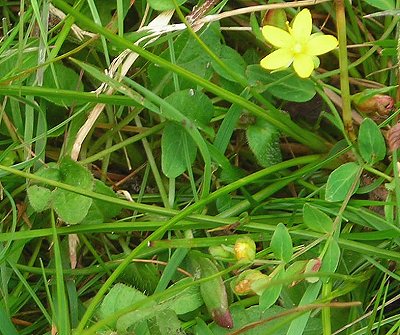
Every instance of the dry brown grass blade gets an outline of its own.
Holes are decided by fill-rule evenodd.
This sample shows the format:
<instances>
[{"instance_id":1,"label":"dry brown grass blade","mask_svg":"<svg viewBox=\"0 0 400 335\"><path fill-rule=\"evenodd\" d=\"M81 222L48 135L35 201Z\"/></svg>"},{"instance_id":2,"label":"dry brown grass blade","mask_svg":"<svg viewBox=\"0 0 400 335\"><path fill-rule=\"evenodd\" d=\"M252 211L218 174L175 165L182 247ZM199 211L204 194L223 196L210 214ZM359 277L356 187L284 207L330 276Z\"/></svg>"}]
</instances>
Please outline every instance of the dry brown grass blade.
<instances>
[{"instance_id":1,"label":"dry brown grass blade","mask_svg":"<svg viewBox=\"0 0 400 335\"><path fill-rule=\"evenodd\" d=\"M390 129L387 134L388 141L389 147L392 152L396 150L400 147L400 123L398 123Z\"/></svg>"}]
</instances>

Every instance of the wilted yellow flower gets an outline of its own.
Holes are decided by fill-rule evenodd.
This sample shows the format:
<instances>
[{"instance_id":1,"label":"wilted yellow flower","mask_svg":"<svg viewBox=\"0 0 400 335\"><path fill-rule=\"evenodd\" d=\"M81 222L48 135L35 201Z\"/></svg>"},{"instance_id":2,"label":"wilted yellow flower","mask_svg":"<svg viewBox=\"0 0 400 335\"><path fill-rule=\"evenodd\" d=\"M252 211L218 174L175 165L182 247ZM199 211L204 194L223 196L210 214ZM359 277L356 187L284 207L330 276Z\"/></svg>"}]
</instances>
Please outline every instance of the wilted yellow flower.
<instances>
[{"instance_id":1,"label":"wilted yellow flower","mask_svg":"<svg viewBox=\"0 0 400 335\"><path fill-rule=\"evenodd\" d=\"M263 27L262 32L265 39L271 44L278 49L261 60L260 65L267 70L280 70L288 67L293 63L294 71L302 78L308 78L314 69L319 66L319 60L316 56L321 55L330 51L337 47L338 42L335 36L319 33L311 34L312 30L312 18L309 9L304 9L294 17L291 27L287 23L288 31L279 28L274 26L267 25Z\"/></svg>"},{"instance_id":2,"label":"wilted yellow flower","mask_svg":"<svg viewBox=\"0 0 400 335\"><path fill-rule=\"evenodd\" d=\"M246 236L237 239L234 246L234 253L237 260L243 262L251 262L255 259L256 251L256 247L255 243L250 237Z\"/></svg>"}]
</instances>

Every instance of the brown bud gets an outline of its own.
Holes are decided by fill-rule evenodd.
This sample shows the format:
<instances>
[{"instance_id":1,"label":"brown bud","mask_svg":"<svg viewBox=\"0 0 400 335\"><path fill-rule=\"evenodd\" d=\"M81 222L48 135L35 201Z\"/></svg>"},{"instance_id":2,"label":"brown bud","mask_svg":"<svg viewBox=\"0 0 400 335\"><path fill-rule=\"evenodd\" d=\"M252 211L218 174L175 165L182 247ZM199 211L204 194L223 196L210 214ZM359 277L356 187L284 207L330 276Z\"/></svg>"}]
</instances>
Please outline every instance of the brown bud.
<instances>
[{"instance_id":1,"label":"brown bud","mask_svg":"<svg viewBox=\"0 0 400 335\"><path fill-rule=\"evenodd\" d=\"M360 93L353 96L353 103L357 109L361 112L366 113L377 113L380 115L388 115L391 110L393 109L394 105L394 99L387 95L376 94L371 97L365 97Z\"/></svg>"},{"instance_id":2,"label":"brown bud","mask_svg":"<svg viewBox=\"0 0 400 335\"><path fill-rule=\"evenodd\" d=\"M211 312L213 320L220 326L228 329L233 328L233 320L229 310L226 310L216 309Z\"/></svg>"}]
</instances>

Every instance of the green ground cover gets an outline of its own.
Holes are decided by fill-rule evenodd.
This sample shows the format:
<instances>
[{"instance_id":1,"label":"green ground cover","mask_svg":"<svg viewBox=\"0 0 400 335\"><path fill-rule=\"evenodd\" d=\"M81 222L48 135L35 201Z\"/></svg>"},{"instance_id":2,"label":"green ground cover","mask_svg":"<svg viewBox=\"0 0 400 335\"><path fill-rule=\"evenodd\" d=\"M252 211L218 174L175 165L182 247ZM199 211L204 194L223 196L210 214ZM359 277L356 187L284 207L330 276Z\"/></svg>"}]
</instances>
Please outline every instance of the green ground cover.
<instances>
[{"instance_id":1,"label":"green ground cover","mask_svg":"<svg viewBox=\"0 0 400 335\"><path fill-rule=\"evenodd\" d=\"M399 291L400 233L399 114L400 0L335 1L329 0L280 1L220 0L119 0L115 1L73 0L1 1L2 19L0 39L0 334L151 335L185 334L202 335L400 334Z\"/></svg>"}]
</instances>

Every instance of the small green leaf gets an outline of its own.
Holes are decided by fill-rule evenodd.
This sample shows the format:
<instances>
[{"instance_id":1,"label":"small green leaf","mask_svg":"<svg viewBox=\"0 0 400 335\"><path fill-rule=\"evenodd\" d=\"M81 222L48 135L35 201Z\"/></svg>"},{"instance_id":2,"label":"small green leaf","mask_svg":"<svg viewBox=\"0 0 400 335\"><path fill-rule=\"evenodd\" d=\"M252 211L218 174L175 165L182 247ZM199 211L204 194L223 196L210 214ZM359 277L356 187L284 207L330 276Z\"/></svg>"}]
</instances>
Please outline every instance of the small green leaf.
<instances>
[{"instance_id":1,"label":"small green leaf","mask_svg":"<svg viewBox=\"0 0 400 335\"><path fill-rule=\"evenodd\" d=\"M258 90L262 92L266 91L278 98L283 100L297 102L305 102L311 100L316 93L314 83L309 79L302 79L289 71L281 71L270 73L265 70L259 65L251 65L247 67L246 72L250 86L254 87Z\"/></svg>"},{"instance_id":2,"label":"small green leaf","mask_svg":"<svg viewBox=\"0 0 400 335\"><path fill-rule=\"evenodd\" d=\"M173 106L177 109L184 115L190 119L197 127L203 130L209 131L209 123L214 115L214 108L213 104L209 98L205 94L200 91L192 89L188 89L175 92L170 95L165 99L169 104Z\"/></svg>"},{"instance_id":3,"label":"small green leaf","mask_svg":"<svg viewBox=\"0 0 400 335\"><path fill-rule=\"evenodd\" d=\"M88 197L68 191L58 188L53 191L53 205L55 210L62 220L69 224L76 224L82 221L87 214L92 203L92 199ZM92 190L93 186L93 178L90 172L82 166L68 157L64 157L61 161L59 171L60 171L61 181L66 184L81 188L83 190Z\"/></svg>"},{"instance_id":4,"label":"small green leaf","mask_svg":"<svg viewBox=\"0 0 400 335\"><path fill-rule=\"evenodd\" d=\"M57 165L54 163L49 163L47 167L40 168L35 174L38 176L55 181L61 181L61 176L58 165Z\"/></svg>"},{"instance_id":5,"label":"small green leaf","mask_svg":"<svg viewBox=\"0 0 400 335\"><path fill-rule=\"evenodd\" d=\"M374 7L383 10L388 10L395 9L395 1L393 0L365 0L365 2Z\"/></svg>"},{"instance_id":6,"label":"small green leaf","mask_svg":"<svg viewBox=\"0 0 400 335\"><path fill-rule=\"evenodd\" d=\"M174 311L167 309L155 314L156 315L151 318L147 320L148 328L151 335L177 334L181 334L182 329L181 328L181 322ZM136 331L132 334L143 334L134 329L132 329Z\"/></svg>"},{"instance_id":7,"label":"small green leaf","mask_svg":"<svg viewBox=\"0 0 400 335\"><path fill-rule=\"evenodd\" d=\"M104 298L99 309L99 318L102 319L106 318L114 313L119 310L129 306L135 303L143 300L148 297L136 289L121 283L118 283L112 287L108 294ZM116 321L107 325L115 330L116 325ZM132 320L132 324L138 320ZM130 325L126 326L127 329Z\"/></svg>"},{"instance_id":8,"label":"small green leaf","mask_svg":"<svg viewBox=\"0 0 400 335\"><path fill-rule=\"evenodd\" d=\"M223 194L216 199L216 207L219 213L223 212L223 211L227 210L232 207L233 202L232 198L230 194Z\"/></svg>"},{"instance_id":9,"label":"small green leaf","mask_svg":"<svg viewBox=\"0 0 400 335\"><path fill-rule=\"evenodd\" d=\"M197 149L195 142L180 125L172 122L168 122L164 129L161 141L162 157L161 155L162 170L165 175L170 178L175 178L182 174L187 168L187 164L185 156L185 142L187 146L187 151L189 154L189 161L191 164L195 160Z\"/></svg>"},{"instance_id":10,"label":"small green leaf","mask_svg":"<svg viewBox=\"0 0 400 335\"><path fill-rule=\"evenodd\" d=\"M234 72L243 78L245 75L246 63L240 54L235 50L226 45L222 45L221 50L220 60L225 64ZM213 60L212 65L215 71L222 77L231 81L237 81L226 71L217 63Z\"/></svg>"},{"instance_id":11,"label":"small green leaf","mask_svg":"<svg viewBox=\"0 0 400 335\"><path fill-rule=\"evenodd\" d=\"M284 275L284 269L283 266L280 270L274 277L270 282L270 287L267 287L260 297L259 302L260 310L265 311L275 304L275 303L278 299L282 290L282 284L273 284L275 279L280 280Z\"/></svg>"},{"instance_id":12,"label":"small green leaf","mask_svg":"<svg viewBox=\"0 0 400 335\"><path fill-rule=\"evenodd\" d=\"M193 73L198 75L207 80L211 78L214 73L214 71L211 65L212 59L202 48L198 42L188 31L180 32L178 37L174 41L173 45L175 56L175 63ZM161 81L163 83L162 92L166 95L175 91L175 89L170 71L168 71L155 64L150 64L148 68L148 76L154 88L159 86ZM218 56L220 56L221 42L220 24L215 22L198 32L199 36L206 45ZM189 89L195 87L192 81L179 76L179 83L180 89ZM171 52L168 48L159 55L164 59L170 60Z\"/></svg>"},{"instance_id":13,"label":"small green leaf","mask_svg":"<svg viewBox=\"0 0 400 335\"><path fill-rule=\"evenodd\" d=\"M333 228L333 223L330 217L326 214L320 210L306 203L303 208L303 216L304 224L310 229L317 232L323 233L327 233L332 232Z\"/></svg>"},{"instance_id":14,"label":"small green leaf","mask_svg":"<svg viewBox=\"0 0 400 335\"><path fill-rule=\"evenodd\" d=\"M87 214L81 223L84 224L99 224L103 223L112 218L120 213L122 207L109 202L96 199L93 198L91 206ZM112 197L116 197L115 193L107 186L103 182L99 180L94 180L94 192Z\"/></svg>"},{"instance_id":15,"label":"small green leaf","mask_svg":"<svg viewBox=\"0 0 400 335\"><path fill-rule=\"evenodd\" d=\"M169 300L164 303L177 314L179 315L188 313L195 310L204 304L203 300L201 296L199 286L195 285L197 286L192 286L185 289ZM189 278L186 278L171 286L171 287L177 287L178 285L187 283L193 280Z\"/></svg>"},{"instance_id":16,"label":"small green leaf","mask_svg":"<svg viewBox=\"0 0 400 335\"><path fill-rule=\"evenodd\" d=\"M33 208L36 212L41 212L49 208L50 206L51 201L52 197L52 191L47 188L36 185L32 185L27 189L27 193L29 201L29 202Z\"/></svg>"},{"instance_id":17,"label":"small green leaf","mask_svg":"<svg viewBox=\"0 0 400 335\"><path fill-rule=\"evenodd\" d=\"M328 273L334 273L336 270L339 263L340 257L340 248L336 240L332 239L328 242L329 244L327 250L322 260L322 265L320 269L321 272ZM326 277L321 279L324 281L328 281L330 277Z\"/></svg>"},{"instance_id":18,"label":"small green leaf","mask_svg":"<svg viewBox=\"0 0 400 335\"><path fill-rule=\"evenodd\" d=\"M92 203L85 217L80 221L78 222L81 224L101 224L105 222L103 216L96 206L93 204L93 200Z\"/></svg>"},{"instance_id":19,"label":"small green leaf","mask_svg":"<svg viewBox=\"0 0 400 335\"><path fill-rule=\"evenodd\" d=\"M362 123L359 130L358 140L359 150L362 157L367 163L371 164L375 163L384 159L386 154L386 147L385 140L379 128L373 120L366 118Z\"/></svg>"},{"instance_id":20,"label":"small green leaf","mask_svg":"<svg viewBox=\"0 0 400 335\"><path fill-rule=\"evenodd\" d=\"M121 209L122 209L120 205L118 205L108 202L100 200L94 199L93 201L93 205L99 210L105 220L110 219L114 217L120 213ZM101 181L99 180L95 180L94 187L94 192L113 197L117 198L117 197L113 190L106 185Z\"/></svg>"},{"instance_id":21,"label":"small green leaf","mask_svg":"<svg viewBox=\"0 0 400 335\"><path fill-rule=\"evenodd\" d=\"M70 68L65 66L61 63L54 63L53 65L54 73L49 65L44 74L43 87L58 89L62 89L75 91L80 92L84 89L82 81L78 74ZM58 105L64 106L65 105L69 106L78 102L77 100L51 97L46 97L46 99Z\"/></svg>"},{"instance_id":22,"label":"small green leaf","mask_svg":"<svg viewBox=\"0 0 400 335\"><path fill-rule=\"evenodd\" d=\"M361 167L357 164L353 162L349 162L344 164L338 168L333 171L330 175L327 182L326 189L325 199L332 202L343 201L351 190L353 184L357 183L356 187L352 191L352 195L358 188L359 184L359 180L358 180Z\"/></svg>"},{"instance_id":23,"label":"small green leaf","mask_svg":"<svg viewBox=\"0 0 400 335\"><path fill-rule=\"evenodd\" d=\"M155 10L160 11L164 11L172 9L176 8L175 7L174 2L171 0L148 0L147 2L149 6ZM176 0L176 2L179 6L180 5L184 4L187 0Z\"/></svg>"},{"instance_id":24,"label":"small green leaf","mask_svg":"<svg viewBox=\"0 0 400 335\"><path fill-rule=\"evenodd\" d=\"M175 178L187 170L188 161L191 165L196 158L197 147L194 141L189 135L183 124L169 122L164 128L161 142L162 156L162 170L165 175L170 178ZM214 114L214 107L210 99L204 93L191 89L175 92L165 99L169 104L173 106L194 123L198 127L210 135L214 134L212 128L208 125ZM185 156L187 152L188 157Z\"/></svg>"},{"instance_id":25,"label":"small green leaf","mask_svg":"<svg viewBox=\"0 0 400 335\"><path fill-rule=\"evenodd\" d=\"M286 263L289 262L293 254L293 246L291 237L287 229L283 223L279 223L276 228L274 233L272 237L270 246L276 258L281 260Z\"/></svg>"},{"instance_id":26,"label":"small green leaf","mask_svg":"<svg viewBox=\"0 0 400 335\"><path fill-rule=\"evenodd\" d=\"M263 167L268 167L276 164L282 162L282 156L279 144L280 143L279 138L280 137L279 132L277 129L264 120L258 119L256 124L249 126L246 131L246 134L249 146L251 150L255 156L259 164Z\"/></svg>"}]
</instances>

